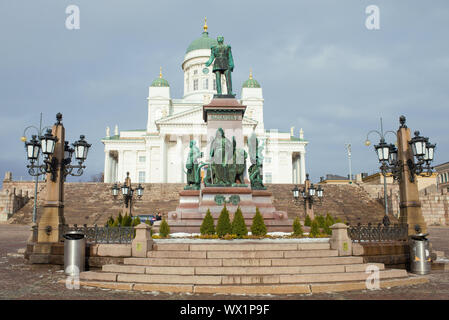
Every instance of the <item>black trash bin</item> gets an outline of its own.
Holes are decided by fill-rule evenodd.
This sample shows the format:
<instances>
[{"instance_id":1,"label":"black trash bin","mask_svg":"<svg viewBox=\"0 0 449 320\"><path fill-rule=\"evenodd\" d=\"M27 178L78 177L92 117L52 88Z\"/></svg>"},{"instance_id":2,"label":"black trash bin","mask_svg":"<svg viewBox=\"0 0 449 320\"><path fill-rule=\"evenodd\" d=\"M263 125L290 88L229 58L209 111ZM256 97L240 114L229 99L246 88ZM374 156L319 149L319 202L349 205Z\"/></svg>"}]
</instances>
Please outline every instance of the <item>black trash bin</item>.
<instances>
[{"instance_id":1,"label":"black trash bin","mask_svg":"<svg viewBox=\"0 0 449 320\"><path fill-rule=\"evenodd\" d=\"M85 248L86 244L84 232L80 231L69 231L63 235L64 239L64 269L66 274L73 276L78 276L80 272L84 271L85 261Z\"/></svg>"}]
</instances>

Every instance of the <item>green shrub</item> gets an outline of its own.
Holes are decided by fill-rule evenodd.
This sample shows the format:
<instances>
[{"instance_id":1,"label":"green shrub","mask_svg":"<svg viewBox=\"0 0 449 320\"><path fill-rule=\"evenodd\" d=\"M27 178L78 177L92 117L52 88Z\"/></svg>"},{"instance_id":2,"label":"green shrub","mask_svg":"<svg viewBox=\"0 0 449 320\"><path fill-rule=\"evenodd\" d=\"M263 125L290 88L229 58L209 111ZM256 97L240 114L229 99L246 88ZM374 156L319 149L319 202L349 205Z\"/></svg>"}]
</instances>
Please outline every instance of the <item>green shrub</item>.
<instances>
[{"instance_id":1,"label":"green shrub","mask_svg":"<svg viewBox=\"0 0 449 320\"><path fill-rule=\"evenodd\" d=\"M126 213L124 217L123 215L120 225L121 223L121 226L126 227L130 227L132 224L132 217L127 215Z\"/></svg>"},{"instance_id":2,"label":"green shrub","mask_svg":"<svg viewBox=\"0 0 449 320\"><path fill-rule=\"evenodd\" d=\"M170 228L167 222L164 217L164 219L162 219L159 229L159 235L164 238L168 237L170 233Z\"/></svg>"},{"instance_id":3,"label":"green shrub","mask_svg":"<svg viewBox=\"0 0 449 320\"><path fill-rule=\"evenodd\" d=\"M303 231L301 223L299 217L296 217L293 223L293 236L303 236Z\"/></svg>"},{"instance_id":4,"label":"green shrub","mask_svg":"<svg viewBox=\"0 0 449 320\"><path fill-rule=\"evenodd\" d=\"M317 215L314 220L317 221L319 228L324 228L326 223L326 220L324 216L318 215Z\"/></svg>"},{"instance_id":5,"label":"green shrub","mask_svg":"<svg viewBox=\"0 0 449 320\"><path fill-rule=\"evenodd\" d=\"M241 210L239 206L235 213L234 218L232 222L232 234L236 234L238 238L240 238L247 235L249 233L248 232L243 215Z\"/></svg>"},{"instance_id":6,"label":"green shrub","mask_svg":"<svg viewBox=\"0 0 449 320\"><path fill-rule=\"evenodd\" d=\"M326 224L323 229L323 231L326 235L330 235L332 234L332 230L330 229L330 225L326 223Z\"/></svg>"},{"instance_id":7,"label":"green shrub","mask_svg":"<svg viewBox=\"0 0 449 320\"><path fill-rule=\"evenodd\" d=\"M335 221L333 217L328 213L327 214L325 218L326 222L326 225L331 226L336 223L335 222Z\"/></svg>"},{"instance_id":8,"label":"green shrub","mask_svg":"<svg viewBox=\"0 0 449 320\"><path fill-rule=\"evenodd\" d=\"M253 219L251 229L252 235L258 236L262 236L266 235L267 231L267 229L265 225L264 220L258 208L256 206L256 213Z\"/></svg>"},{"instance_id":9,"label":"green shrub","mask_svg":"<svg viewBox=\"0 0 449 320\"><path fill-rule=\"evenodd\" d=\"M138 217L137 217L133 219L132 222L132 226L134 227L140 224L141 222L140 218Z\"/></svg>"},{"instance_id":10,"label":"green shrub","mask_svg":"<svg viewBox=\"0 0 449 320\"><path fill-rule=\"evenodd\" d=\"M312 222L311 227L309 234L309 237L314 238L320 235L319 225L318 224L317 220L314 219Z\"/></svg>"},{"instance_id":11,"label":"green shrub","mask_svg":"<svg viewBox=\"0 0 449 320\"><path fill-rule=\"evenodd\" d=\"M116 221L117 221L118 224L122 225L122 223L123 217L121 212L119 212L119 214Z\"/></svg>"},{"instance_id":12,"label":"green shrub","mask_svg":"<svg viewBox=\"0 0 449 320\"><path fill-rule=\"evenodd\" d=\"M215 234L215 230L214 221L209 209L208 209L206 214L201 225L200 230L201 235L213 235Z\"/></svg>"},{"instance_id":13,"label":"green shrub","mask_svg":"<svg viewBox=\"0 0 449 320\"><path fill-rule=\"evenodd\" d=\"M340 218L336 217L334 221L336 222L334 223L342 223L342 220Z\"/></svg>"},{"instance_id":14,"label":"green shrub","mask_svg":"<svg viewBox=\"0 0 449 320\"><path fill-rule=\"evenodd\" d=\"M216 232L219 237L223 237L227 234L231 234L232 232L232 228L231 224L228 209L227 211L226 205L224 205L217 222Z\"/></svg>"},{"instance_id":15,"label":"green shrub","mask_svg":"<svg viewBox=\"0 0 449 320\"><path fill-rule=\"evenodd\" d=\"M105 226L108 227L112 227L114 223L115 220L114 219L112 216L112 214L107 221Z\"/></svg>"},{"instance_id":16,"label":"green shrub","mask_svg":"<svg viewBox=\"0 0 449 320\"><path fill-rule=\"evenodd\" d=\"M310 227L312 222L312 221L309 215L307 214L306 213L305 219L304 226L306 226Z\"/></svg>"}]
</instances>

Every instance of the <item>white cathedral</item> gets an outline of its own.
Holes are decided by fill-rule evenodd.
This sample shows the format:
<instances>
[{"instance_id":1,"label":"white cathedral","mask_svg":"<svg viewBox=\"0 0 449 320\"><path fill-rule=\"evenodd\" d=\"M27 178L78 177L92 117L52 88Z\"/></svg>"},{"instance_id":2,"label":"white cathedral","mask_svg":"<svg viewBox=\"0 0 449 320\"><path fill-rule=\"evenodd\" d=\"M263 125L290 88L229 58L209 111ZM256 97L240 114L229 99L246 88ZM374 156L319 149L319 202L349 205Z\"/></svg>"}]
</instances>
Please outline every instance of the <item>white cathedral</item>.
<instances>
[{"instance_id":1,"label":"white cathedral","mask_svg":"<svg viewBox=\"0 0 449 320\"><path fill-rule=\"evenodd\" d=\"M205 64L210 56L210 47L217 44L216 39L210 38L205 23L203 35L192 42L187 48L182 65L184 73L184 94L182 99L172 99L168 81L162 78L162 71L149 87L148 98L148 117L146 129L119 131L116 124L113 136L106 127L106 136L103 140L105 155L104 183L124 182L128 171L132 182L145 183L186 183L185 164L188 154L190 140L194 140L204 155L203 161L208 161L207 148L207 126L203 119L203 105L209 103L215 92L215 76L212 72L212 66L206 69ZM247 106L242 123L245 148L248 152L247 142L253 131L264 146L263 155L263 182L268 183L303 184L305 180L305 158L307 142L301 129L298 137L294 135L294 128L288 133L265 129L263 113L264 103L261 86L252 76L250 71L249 79L243 82L240 103ZM226 92L224 80L221 88ZM251 165L248 157L247 169Z\"/></svg>"}]
</instances>

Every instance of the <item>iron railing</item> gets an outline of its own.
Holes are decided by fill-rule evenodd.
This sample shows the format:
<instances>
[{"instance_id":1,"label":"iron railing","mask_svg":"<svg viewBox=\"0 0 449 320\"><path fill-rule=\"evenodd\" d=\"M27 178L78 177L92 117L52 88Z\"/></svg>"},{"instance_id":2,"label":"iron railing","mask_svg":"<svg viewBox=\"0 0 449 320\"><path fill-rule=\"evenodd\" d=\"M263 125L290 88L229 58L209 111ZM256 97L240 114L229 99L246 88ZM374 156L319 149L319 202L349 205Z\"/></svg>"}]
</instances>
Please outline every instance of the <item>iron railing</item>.
<instances>
[{"instance_id":1,"label":"iron railing","mask_svg":"<svg viewBox=\"0 0 449 320\"><path fill-rule=\"evenodd\" d=\"M408 241L408 226L404 224L384 225L380 223L376 226L375 226L370 223L367 225L362 225L359 223L355 226L349 225L348 232L348 236L355 242L361 242L366 241L371 242L394 241Z\"/></svg>"},{"instance_id":2,"label":"iron railing","mask_svg":"<svg viewBox=\"0 0 449 320\"><path fill-rule=\"evenodd\" d=\"M62 235L70 231L80 231L84 233L86 238L86 242L91 243L101 243L106 244L110 243L119 244L124 244L131 243L135 236L135 231L134 227L125 227L121 226L113 227L100 227L96 225L89 227L85 224L82 227L75 224L72 226L64 225Z\"/></svg>"}]
</instances>

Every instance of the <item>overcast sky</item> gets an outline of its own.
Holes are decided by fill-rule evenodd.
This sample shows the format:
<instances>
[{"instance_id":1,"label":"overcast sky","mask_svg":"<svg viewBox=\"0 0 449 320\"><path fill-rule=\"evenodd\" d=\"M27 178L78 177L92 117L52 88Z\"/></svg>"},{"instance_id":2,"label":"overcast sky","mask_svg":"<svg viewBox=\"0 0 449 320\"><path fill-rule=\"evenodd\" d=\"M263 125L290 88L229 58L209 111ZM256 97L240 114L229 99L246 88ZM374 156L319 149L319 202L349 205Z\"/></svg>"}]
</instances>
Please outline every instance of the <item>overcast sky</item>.
<instances>
[{"instance_id":1,"label":"overcast sky","mask_svg":"<svg viewBox=\"0 0 449 320\"><path fill-rule=\"evenodd\" d=\"M399 115L406 115L408 126L437 143L435 165L449 160L449 89L449 1L384 0L230 1L71 0L45 1L1 0L0 5L0 132L1 139L0 172L2 180L5 171L12 171L14 178L28 179L24 147L20 139L26 125L39 125L39 113L43 113L44 125L53 125L57 111L63 113L68 140L73 142L83 133L92 145L83 181L102 171L104 166L104 148L100 140L105 134L105 127L119 125L120 130L146 128L148 86L158 75L160 66L171 87L172 98L181 98L183 93L183 75L181 65L188 44L201 35L205 15L207 16L210 36L224 35L226 43L232 44L235 65L233 80L239 99L242 82L247 80L250 67L263 89L265 127L288 131L293 125L297 134L301 127L309 143L307 150L307 170L314 181L328 173L347 175L349 171L345 143L352 143L352 173L376 172L378 164L373 148L364 146L366 135L372 129L380 130L380 116L383 120L385 130L397 130ZM69 30L65 28L66 7L73 4L80 8L80 30ZM364 24L368 16L364 11L368 5L377 5L380 10L380 30L368 30ZM379 138L373 134L372 141L377 143Z\"/></svg>"}]
</instances>

